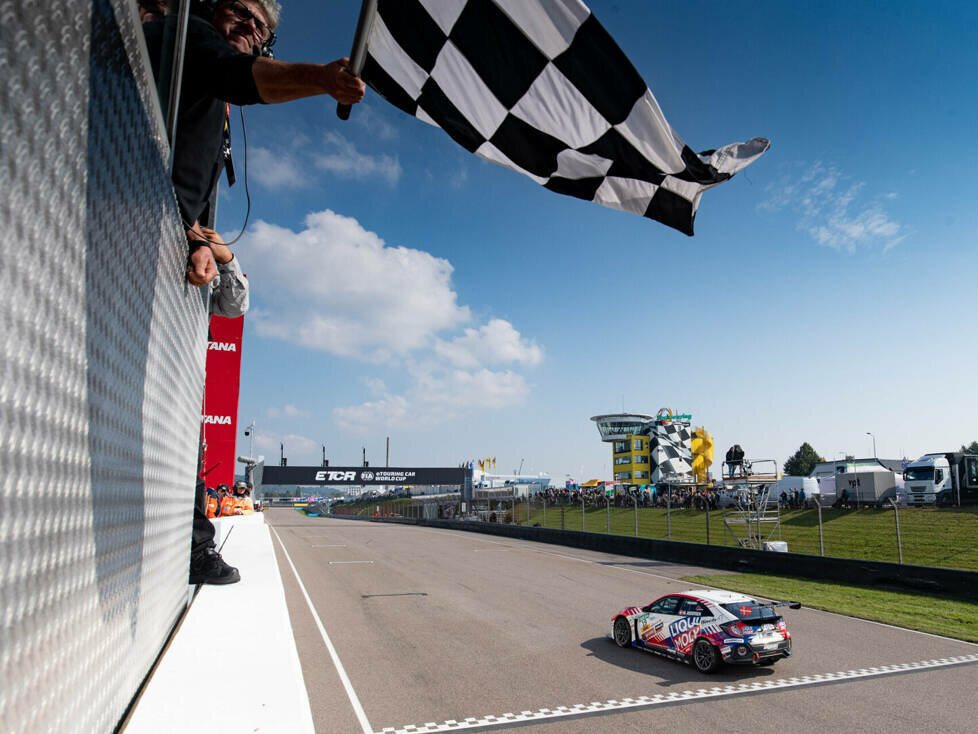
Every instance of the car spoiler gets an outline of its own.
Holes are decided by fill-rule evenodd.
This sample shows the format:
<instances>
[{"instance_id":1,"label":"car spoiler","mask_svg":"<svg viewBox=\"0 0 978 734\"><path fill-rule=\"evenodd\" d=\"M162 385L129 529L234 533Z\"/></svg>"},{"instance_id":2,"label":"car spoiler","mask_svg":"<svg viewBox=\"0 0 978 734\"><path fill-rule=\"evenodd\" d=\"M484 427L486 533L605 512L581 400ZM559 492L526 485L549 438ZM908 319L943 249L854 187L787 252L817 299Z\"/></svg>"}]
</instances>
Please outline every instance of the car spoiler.
<instances>
[{"instance_id":1,"label":"car spoiler","mask_svg":"<svg viewBox=\"0 0 978 734\"><path fill-rule=\"evenodd\" d=\"M801 603L796 601L778 601L774 602L770 602L760 605L760 606L772 608L783 606L787 606L791 609L796 610L801 608Z\"/></svg>"}]
</instances>

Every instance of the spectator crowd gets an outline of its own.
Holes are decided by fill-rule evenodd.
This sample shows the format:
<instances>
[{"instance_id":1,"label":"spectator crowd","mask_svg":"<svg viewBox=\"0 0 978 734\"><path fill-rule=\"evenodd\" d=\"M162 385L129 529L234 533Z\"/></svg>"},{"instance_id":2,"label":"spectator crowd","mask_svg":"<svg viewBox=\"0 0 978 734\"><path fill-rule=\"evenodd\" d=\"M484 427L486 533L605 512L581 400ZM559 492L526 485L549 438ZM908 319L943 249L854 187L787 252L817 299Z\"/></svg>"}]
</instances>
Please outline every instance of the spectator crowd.
<instances>
[{"instance_id":1,"label":"spectator crowd","mask_svg":"<svg viewBox=\"0 0 978 734\"><path fill-rule=\"evenodd\" d=\"M646 489L627 491L616 488L611 496L606 496L606 487L600 485L595 487L563 488L549 488L532 496L533 501L545 501L549 507L564 504L584 505L586 507L605 507L610 502L610 506L618 508L633 508L636 504L641 508L664 508L668 506L679 509L687 509L714 510L718 508L719 497L717 489L691 486L672 486L671 491L653 486Z\"/></svg>"}]
</instances>

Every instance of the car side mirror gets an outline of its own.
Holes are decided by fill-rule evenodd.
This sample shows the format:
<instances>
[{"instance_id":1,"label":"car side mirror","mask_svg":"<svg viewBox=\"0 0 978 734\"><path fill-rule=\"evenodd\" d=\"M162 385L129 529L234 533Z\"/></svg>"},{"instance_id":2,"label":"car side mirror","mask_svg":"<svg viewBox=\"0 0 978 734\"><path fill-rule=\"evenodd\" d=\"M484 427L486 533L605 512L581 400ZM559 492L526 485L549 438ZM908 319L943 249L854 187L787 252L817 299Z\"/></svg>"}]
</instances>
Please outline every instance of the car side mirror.
<instances>
[{"instance_id":1,"label":"car side mirror","mask_svg":"<svg viewBox=\"0 0 978 734\"><path fill-rule=\"evenodd\" d=\"M642 606L642 611L646 613L650 612L652 605L650 604L643 607Z\"/></svg>"}]
</instances>

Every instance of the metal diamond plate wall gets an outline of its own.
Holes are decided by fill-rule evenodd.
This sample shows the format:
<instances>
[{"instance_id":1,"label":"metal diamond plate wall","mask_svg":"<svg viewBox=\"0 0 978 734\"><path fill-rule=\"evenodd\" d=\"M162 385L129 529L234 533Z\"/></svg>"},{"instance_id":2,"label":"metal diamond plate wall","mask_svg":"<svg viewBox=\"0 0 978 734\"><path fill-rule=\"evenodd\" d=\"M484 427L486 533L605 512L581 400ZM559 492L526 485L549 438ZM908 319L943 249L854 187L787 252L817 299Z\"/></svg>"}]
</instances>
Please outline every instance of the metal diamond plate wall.
<instances>
[{"instance_id":1,"label":"metal diamond plate wall","mask_svg":"<svg viewBox=\"0 0 978 734\"><path fill-rule=\"evenodd\" d=\"M165 169L166 145L132 0L93 0L59 3L0 0L0 233L0 332L3 338L0 387L0 732L90 732L113 731L186 602L189 546L206 339L206 318L199 292L184 283L186 252L174 197Z\"/></svg>"}]
</instances>

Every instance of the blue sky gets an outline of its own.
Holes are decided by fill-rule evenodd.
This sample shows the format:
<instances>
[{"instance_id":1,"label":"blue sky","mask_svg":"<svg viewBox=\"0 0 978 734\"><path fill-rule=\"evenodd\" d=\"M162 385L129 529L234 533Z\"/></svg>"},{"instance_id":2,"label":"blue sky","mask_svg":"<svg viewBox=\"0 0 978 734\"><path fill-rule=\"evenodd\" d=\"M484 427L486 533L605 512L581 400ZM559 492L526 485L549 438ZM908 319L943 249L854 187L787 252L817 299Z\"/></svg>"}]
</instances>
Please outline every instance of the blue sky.
<instances>
[{"instance_id":1,"label":"blue sky","mask_svg":"<svg viewBox=\"0 0 978 734\"><path fill-rule=\"evenodd\" d=\"M452 466L463 460L495 455L499 471L548 472L556 479L611 478L610 454L588 417L622 410L654 414L661 406L687 413L713 433L719 453L739 442L751 458L784 460L805 440L827 457L872 455L872 431L881 457L915 456L978 439L975 322L978 228L975 144L978 5L972 2L903 3L659 2L594 1L588 5L650 85L671 125L695 151L766 136L772 149L731 181L703 194L693 239L646 219L550 193L526 178L470 155L440 131L407 116L372 93L341 123L328 97L246 110L252 212L247 232L235 249L251 282L253 311L246 317L239 420L257 422L256 452L275 462L281 440L291 464L318 463L324 441L332 464L359 464L362 446L374 466L384 462L385 437L391 436L391 465ZM284 60L326 62L349 53L359 2L286 2L275 53ZM233 142L240 184L222 191L218 228L233 235L244 221L243 144L238 129Z\"/></svg>"}]
</instances>

